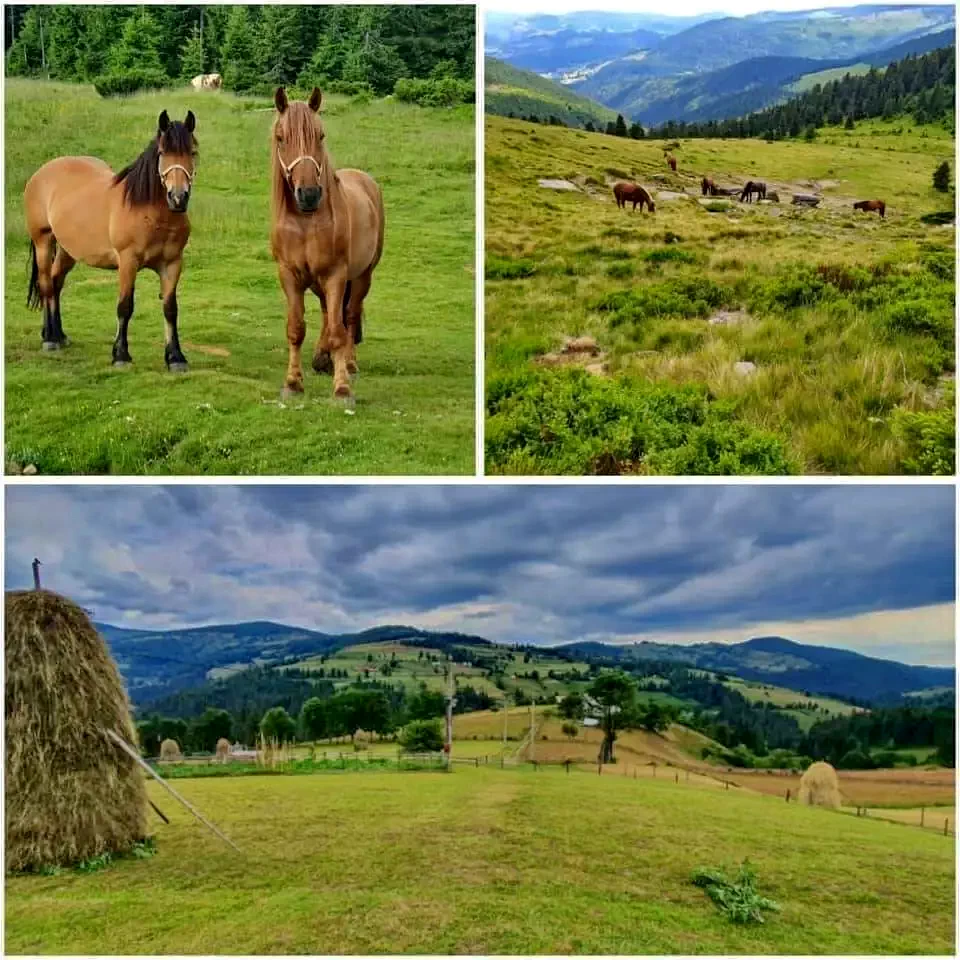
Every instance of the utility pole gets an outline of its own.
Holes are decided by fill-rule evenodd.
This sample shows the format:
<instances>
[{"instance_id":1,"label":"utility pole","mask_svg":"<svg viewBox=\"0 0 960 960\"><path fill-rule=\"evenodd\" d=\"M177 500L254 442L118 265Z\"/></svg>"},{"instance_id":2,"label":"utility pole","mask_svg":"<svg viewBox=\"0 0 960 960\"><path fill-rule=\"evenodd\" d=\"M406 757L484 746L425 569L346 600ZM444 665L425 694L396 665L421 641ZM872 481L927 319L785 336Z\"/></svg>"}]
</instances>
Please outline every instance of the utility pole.
<instances>
[{"instance_id":1,"label":"utility pole","mask_svg":"<svg viewBox=\"0 0 960 960\"><path fill-rule=\"evenodd\" d=\"M43 31L42 16L38 11L39 28L41 49L41 53L42 67L45 74L46 70L45 52Z\"/></svg>"},{"instance_id":2,"label":"utility pole","mask_svg":"<svg viewBox=\"0 0 960 960\"><path fill-rule=\"evenodd\" d=\"M503 706L504 713L503 736L503 753L505 754L507 745L508 727L509 697L506 691L504 691L504 708Z\"/></svg>"},{"instance_id":3,"label":"utility pole","mask_svg":"<svg viewBox=\"0 0 960 960\"><path fill-rule=\"evenodd\" d=\"M535 762L535 709L533 700L531 698L530 705L530 737L529 758L531 762Z\"/></svg>"},{"instance_id":4,"label":"utility pole","mask_svg":"<svg viewBox=\"0 0 960 960\"><path fill-rule=\"evenodd\" d=\"M446 719L445 742L444 746L446 765L446 769L449 770L451 765L452 745L452 735L453 725L452 721L453 709L455 702L452 663L452 659L448 654L447 667Z\"/></svg>"},{"instance_id":5,"label":"utility pole","mask_svg":"<svg viewBox=\"0 0 960 960\"><path fill-rule=\"evenodd\" d=\"M35 557L32 562L32 566L34 585L34 590L41 590L40 575L39 569L42 563Z\"/></svg>"}]
</instances>

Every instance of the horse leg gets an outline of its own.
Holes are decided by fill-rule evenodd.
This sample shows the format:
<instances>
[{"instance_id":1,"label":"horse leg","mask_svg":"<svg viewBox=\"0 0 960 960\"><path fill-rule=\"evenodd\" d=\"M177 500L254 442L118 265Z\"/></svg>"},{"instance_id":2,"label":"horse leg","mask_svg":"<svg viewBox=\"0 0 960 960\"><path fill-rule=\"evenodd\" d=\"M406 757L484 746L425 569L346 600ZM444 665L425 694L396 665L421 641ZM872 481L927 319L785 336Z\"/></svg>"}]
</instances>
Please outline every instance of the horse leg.
<instances>
[{"instance_id":1,"label":"horse leg","mask_svg":"<svg viewBox=\"0 0 960 960\"><path fill-rule=\"evenodd\" d=\"M347 363L348 372L352 375L358 372L355 349L362 340L363 303L372 285L372 267L355 280L348 283L349 293L345 310L345 325L349 331L350 351L350 357Z\"/></svg>"},{"instance_id":2,"label":"horse leg","mask_svg":"<svg viewBox=\"0 0 960 960\"><path fill-rule=\"evenodd\" d=\"M120 259L119 270L119 291L117 309L118 326L112 352L112 361L114 366L124 366L132 362L132 358L129 352L127 336L129 322L134 310L134 293L136 276L138 271L138 265L135 259L130 257Z\"/></svg>"},{"instance_id":3,"label":"horse leg","mask_svg":"<svg viewBox=\"0 0 960 960\"><path fill-rule=\"evenodd\" d=\"M305 338L306 328L304 317L304 290L291 270L281 265L279 269L281 286L287 299L287 337L289 350L288 357L288 365L282 395L284 397L303 392L303 378L301 362L301 347Z\"/></svg>"},{"instance_id":4,"label":"horse leg","mask_svg":"<svg viewBox=\"0 0 960 960\"><path fill-rule=\"evenodd\" d=\"M311 286L311 290L319 299L321 306L321 326L312 361L312 367L317 374L333 374L333 363L329 350L324 349L322 345L324 341L324 332L327 326L326 299L322 288L316 280Z\"/></svg>"},{"instance_id":5,"label":"horse leg","mask_svg":"<svg viewBox=\"0 0 960 960\"><path fill-rule=\"evenodd\" d=\"M176 292L182 269L182 258L161 265L159 271L165 328L165 350L164 355L167 368L170 372L187 372L188 364L180 346L178 335L178 306Z\"/></svg>"},{"instance_id":6,"label":"horse leg","mask_svg":"<svg viewBox=\"0 0 960 960\"><path fill-rule=\"evenodd\" d=\"M54 327L53 331L60 346L68 346L70 341L63 330L61 316L60 299L66 276L75 265L76 261L61 247L59 247L52 267L51 278L53 289L53 299L54 303L53 322Z\"/></svg>"},{"instance_id":7,"label":"horse leg","mask_svg":"<svg viewBox=\"0 0 960 960\"><path fill-rule=\"evenodd\" d=\"M349 398L352 393L349 381L349 362L353 355L352 331L343 323L348 284L345 275L336 275L327 281L324 291L328 304L327 321L319 346L332 354L334 362L334 393L336 397Z\"/></svg>"},{"instance_id":8,"label":"horse leg","mask_svg":"<svg viewBox=\"0 0 960 960\"><path fill-rule=\"evenodd\" d=\"M43 312L42 341L42 350L47 351L59 350L62 345L56 329L55 289L52 277L52 265L55 257L56 241L51 231L46 230L33 239L36 277L36 289Z\"/></svg>"}]
</instances>

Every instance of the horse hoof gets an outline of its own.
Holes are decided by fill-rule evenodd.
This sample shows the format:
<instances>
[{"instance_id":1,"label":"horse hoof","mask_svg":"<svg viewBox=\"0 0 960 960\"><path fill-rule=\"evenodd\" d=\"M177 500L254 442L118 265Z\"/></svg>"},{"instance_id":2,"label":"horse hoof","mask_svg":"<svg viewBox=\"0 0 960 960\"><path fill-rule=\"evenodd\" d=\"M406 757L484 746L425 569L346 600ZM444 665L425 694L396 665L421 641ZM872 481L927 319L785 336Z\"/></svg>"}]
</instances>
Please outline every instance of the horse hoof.
<instances>
[{"instance_id":1,"label":"horse hoof","mask_svg":"<svg viewBox=\"0 0 960 960\"><path fill-rule=\"evenodd\" d=\"M343 407L346 412L351 413L355 412L356 403L355 396L351 393L347 394L335 394L334 400L336 404Z\"/></svg>"},{"instance_id":2,"label":"horse hoof","mask_svg":"<svg viewBox=\"0 0 960 960\"><path fill-rule=\"evenodd\" d=\"M131 366L132 361L126 360L112 360L112 366L116 368L125 368Z\"/></svg>"},{"instance_id":3,"label":"horse hoof","mask_svg":"<svg viewBox=\"0 0 960 960\"><path fill-rule=\"evenodd\" d=\"M352 397L352 393L350 385L347 383L340 383L335 387L334 396L339 399L343 399Z\"/></svg>"},{"instance_id":4,"label":"horse hoof","mask_svg":"<svg viewBox=\"0 0 960 960\"><path fill-rule=\"evenodd\" d=\"M315 372L319 374L330 374L333 370L333 364L331 356L329 352L322 352L314 355L312 362L312 366Z\"/></svg>"},{"instance_id":5,"label":"horse hoof","mask_svg":"<svg viewBox=\"0 0 960 960\"><path fill-rule=\"evenodd\" d=\"M302 397L304 391L302 386L294 386L286 385L281 389L280 399L284 402L296 399Z\"/></svg>"},{"instance_id":6,"label":"horse hoof","mask_svg":"<svg viewBox=\"0 0 960 960\"><path fill-rule=\"evenodd\" d=\"M183 374L187 373L189 368L186 360L181 362L173 362L168 364L168 371L172 373Z\"/></svg>"},{"instance_id":7,"label":"horse hoof","mask_svg":"<svg viewBox=\"0 0 960 960\"><path fill-rule=\"evenodd\" d=\"M59 351L63 345L60 341L43 341L42 346L42 350L46 352Z\"/></svg>"}]
</instances>

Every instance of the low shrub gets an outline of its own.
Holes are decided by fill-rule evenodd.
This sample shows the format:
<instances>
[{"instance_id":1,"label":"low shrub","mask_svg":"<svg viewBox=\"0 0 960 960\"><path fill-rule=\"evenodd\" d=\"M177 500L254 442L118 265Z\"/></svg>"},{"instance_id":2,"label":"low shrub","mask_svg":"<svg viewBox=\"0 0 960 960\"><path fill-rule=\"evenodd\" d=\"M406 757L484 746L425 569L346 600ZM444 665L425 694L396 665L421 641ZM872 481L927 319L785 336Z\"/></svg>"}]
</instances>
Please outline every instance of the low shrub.
<instances>
[{"instance_id":1,"label":"low shrub","mask_svg":"<svg viewBox=\"0 0 960 960\"><path fill-rule=\"evenodd\" d=\"M509 280L527 278L533 276L536 272L536 266L533 261L526 258L512 258L495 254L489 254L486 259L485 270L485 279L490 280Z\"/></svg>"},{"instance_id":2,"label":"low shrub","mask_svg":"<svg viewBox=\"0 0 960 960\"><path fill-rule=\"evenodd\" d=\"M916 411L896 410L892 422L893 435L904 445L903 465L906 473L921 475L952 476L955 471L955 450L956 434L954 397L952 394L942 408L932 411Z\"/></svg>"},{"instance_id":3,"label":"low shrub","mask_svg":"<svg viewBox=\"0 0 960 960\"><path fill-rule=\"evenodd\" d=\"M160 89L169 86L172 81L165 74L155 71L139 70L137 71L120 71L100 76L94 82L94 86L98 94L102 97L106 97L130 95L142 90Z\"/></svg>"},{"instance_id":4,"label":"low shrub","mask_svg":"<svg viewBox=\"0 0 960 960\"><path fill-rule=\"evenodd\" d=\"M491 378L488 386L487 461L493 473L590 475L635 472L682 475L787 474L796 470L780 437L748 426L736 418L732 404L712 400L704 387L695 385L678 386L634 380L605 380L578 370L536 371Z\"/></svg>"},{"instance_id":5,"label":"low shrub","mask_svg":"<svg viewBox=\"0 0 960 960\"><path fill-rule=\"evenodd\" d=\"M756 889L756 873L748 859L744 859L734 880L729 880L722 870L700 868L693 873L692 882L697 886L703 889L720 910L734 923L747 924L764 922L763 911L780 911L778 903L759 894Z\"/></svg>"},{"instance_id":6,"label":"low shrub","mask_svg":"<svg viewBox=\"0 0 960 960\"><path fill-rule=\"evenodd\" d=\"M448 77L425 79L410 79L404 78L397 80L394 89L394 95L399 101L414 103L424 107L449 107L464 103L472 103L475 99L475 90L473 82Z\"/></svg>"}]
</instances>

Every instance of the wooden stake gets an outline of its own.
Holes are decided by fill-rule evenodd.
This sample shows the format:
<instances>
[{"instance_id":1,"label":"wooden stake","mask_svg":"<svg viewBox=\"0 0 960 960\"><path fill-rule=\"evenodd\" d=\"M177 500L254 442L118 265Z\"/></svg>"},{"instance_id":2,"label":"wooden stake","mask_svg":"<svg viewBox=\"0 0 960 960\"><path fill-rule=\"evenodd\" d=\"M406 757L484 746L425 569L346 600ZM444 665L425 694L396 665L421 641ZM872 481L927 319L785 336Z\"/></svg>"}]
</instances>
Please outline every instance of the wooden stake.
<instances>
[{"instance_id":1,"label":"wooden stake","mask_svg":"<svg viewBox=\"0 0 960 960\"><path fill-rule=\"evenodd\" d=\"M138 754L124 739L112 731L106 729L105 734L125 752L130 756L168 792L191 812L196 818L221 839L239 853L242 852L237 846L183 797L175 790L148 764Z\"/></svg>"},{"instance_id":2,"label":"wooden stake","mask_svg":"<svg viewBox=\"0 0 960 960\"><path fill-rule=\"evenodd\" d=\"M148 798L148 802L157 815L167 824L171 823L169 820L157 806L153 801Z\"/></svg>"}]
</instances>

